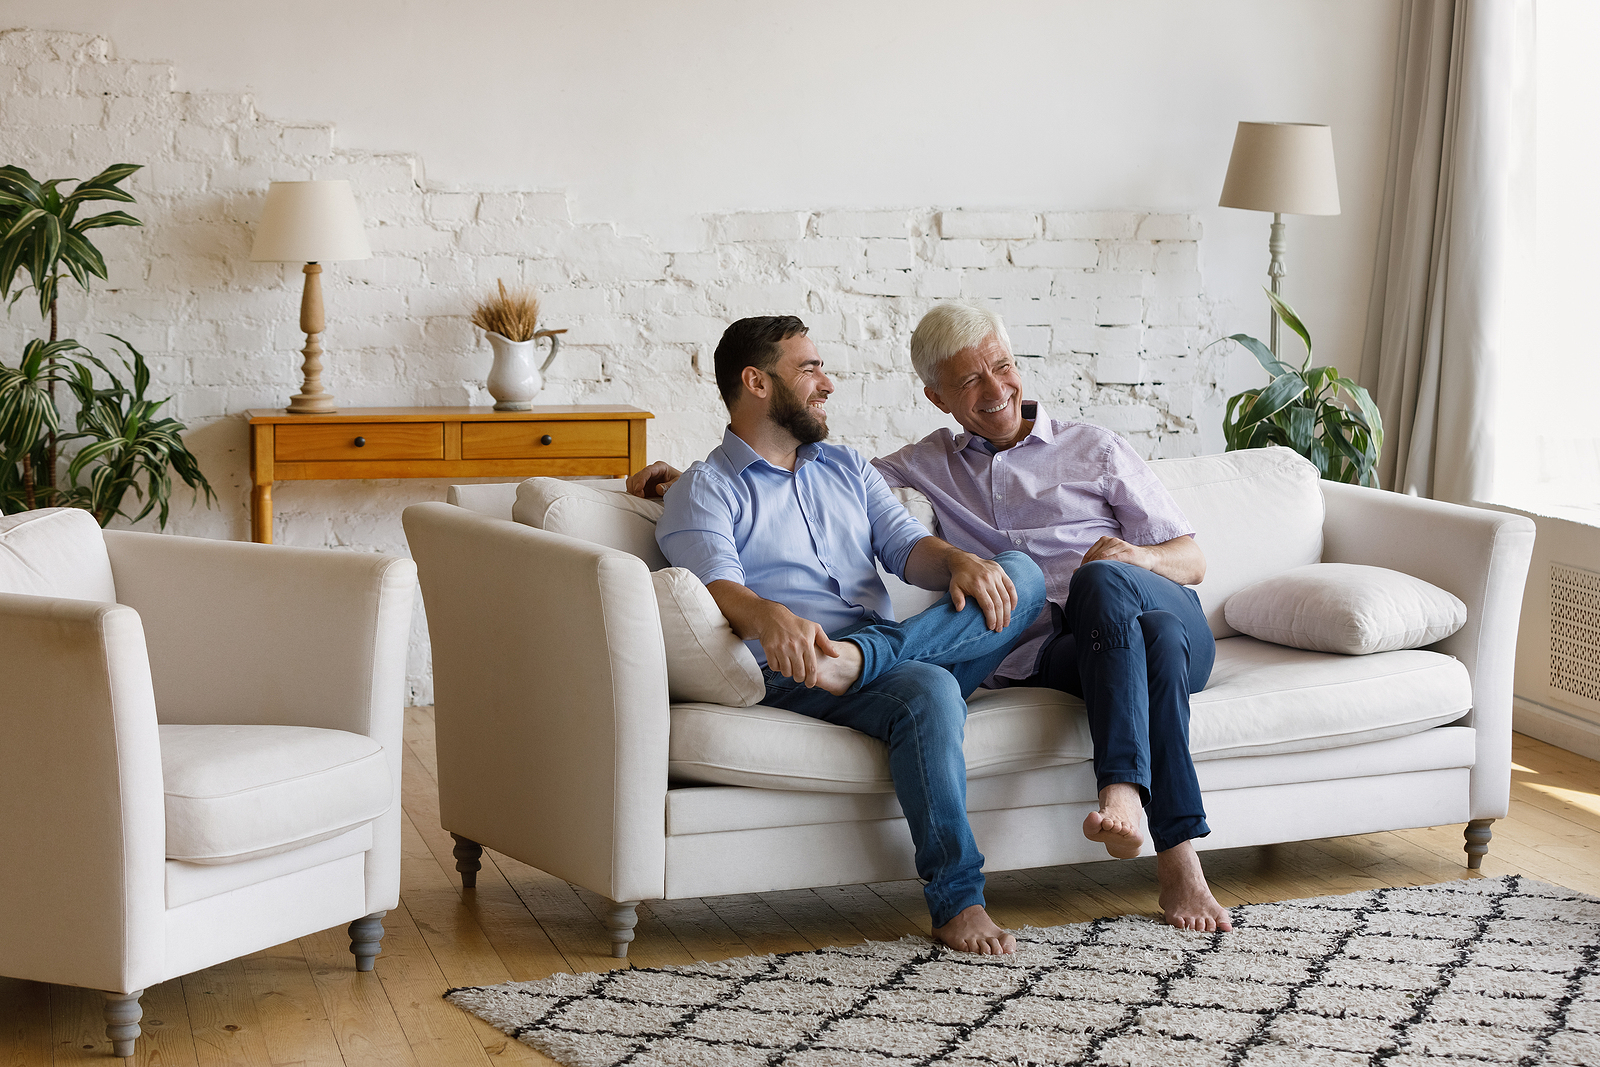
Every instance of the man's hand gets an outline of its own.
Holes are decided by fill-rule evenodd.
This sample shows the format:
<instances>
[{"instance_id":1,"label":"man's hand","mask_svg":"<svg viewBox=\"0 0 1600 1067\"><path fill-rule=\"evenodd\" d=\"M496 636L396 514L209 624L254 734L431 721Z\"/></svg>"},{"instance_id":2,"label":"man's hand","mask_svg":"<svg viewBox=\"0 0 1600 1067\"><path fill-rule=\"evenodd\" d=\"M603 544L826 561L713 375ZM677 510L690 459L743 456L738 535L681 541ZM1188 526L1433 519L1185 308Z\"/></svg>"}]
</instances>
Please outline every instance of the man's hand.
<instances>
[{"instance_id":1,"label":"man's hand","mask_svg":"<svg viewBox=\"0 0 1600 1067\"><path fill-rule=\"evenodd\" d=\"M775 602L765 601L758 614L756 632L752 635L759 639L767 659L768 668L811 688L819 685L820 657L837 658L843 651L838 644L830 640L820 625L795 615L787 608Z\"/></svg>"},{"instance_id":2,"label":"man's hand","mask_svg":"<svg viewBox=\"0 0 1600 1067\"><path fill-rule=\"evenodd\" d=\"M1081 562L1085 564L1101 560L1120 561L1149 570L1182 585L1196 585L1203 581L1206 570L1205 557L1197 542L1188 534L1149 546L1135 545L1111 536L1101 537L1085 554Z\"/></svg>"},{"instance_id":3,"label":"man's hand","mask_svg":"<svg viewBox=\"0 0 1600 1067\"><path fill-rule=\"evenodd\" d=\"M956 549L949 562L950 578L948 589L955 610L962 611L969 596L979 604L989 630L1000 632L1010 625L1011 613L1018 603L1015 587L1003 568L996 562Z\"/></svg>"},{"instance_id":4,"label":"man's hand","mask_svg":"<svg viewBox=\"0 0 1600 1067\"><path fill-rule=\"evenodd\" d=\"M680 476L682 472L662 461L656 461L629 476L626 482L626 490L629 494L649 499L656 499L664 496L667 490Z\"/></svg>"},{"instance_id":5,"label":"man's hand","mask_svg":"<svg viewBox=\"0 0 1600 1067\"><path fill-rule=\"evenodd\" d=\"M1082 564L1103 560L1119 561L1150 570L1154 570L1154 555L1148 547L1135 545L1112 536L1103 536L1083 555Z\"/></svg>"}]
</instances>

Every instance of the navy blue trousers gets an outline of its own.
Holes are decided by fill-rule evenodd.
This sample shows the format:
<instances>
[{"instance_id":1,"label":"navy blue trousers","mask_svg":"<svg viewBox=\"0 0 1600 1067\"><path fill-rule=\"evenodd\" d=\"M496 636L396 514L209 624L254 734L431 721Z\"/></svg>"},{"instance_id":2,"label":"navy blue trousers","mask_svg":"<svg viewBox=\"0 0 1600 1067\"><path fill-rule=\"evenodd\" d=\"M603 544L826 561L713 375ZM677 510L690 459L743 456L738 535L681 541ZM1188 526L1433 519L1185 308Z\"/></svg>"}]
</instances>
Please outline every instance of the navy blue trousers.
<instances>
[{"instance_id":1,"label":"navy blue trousers","mask_svg":"<svg viewBox=\"0 0 1600 1067\"><path fill-rule=\"evenodd\" d=\"M1080 567L1073 575L1058 634L1045 645L1036 674L1021 684L1056 688L1084 699L1093 742L1097 788L1126 782L1139 788L1157 852L1210 833L1189 748L1189 694L1203 690L1215 661L1215 643L1194 591L1143 568L1122 562L1101 560Z\"/></svg>"}]
</instances>

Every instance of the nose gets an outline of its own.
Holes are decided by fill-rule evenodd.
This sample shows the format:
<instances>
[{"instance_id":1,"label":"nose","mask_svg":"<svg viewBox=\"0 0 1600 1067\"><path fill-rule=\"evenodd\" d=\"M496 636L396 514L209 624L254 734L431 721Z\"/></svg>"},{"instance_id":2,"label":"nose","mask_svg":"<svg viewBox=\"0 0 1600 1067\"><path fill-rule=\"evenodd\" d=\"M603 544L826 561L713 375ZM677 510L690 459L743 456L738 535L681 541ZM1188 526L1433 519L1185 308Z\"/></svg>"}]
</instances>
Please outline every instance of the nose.
<instances>
[{"instance_id":1,"label":"nose","mask_svg":"<svg viewBox=\"0 0 1600 1067\"><path fill-rule=\"evenodd\" d=\"M819 380L818 385L820 390L825 394L831 394L835 389L833 380L823 371L819 371Z\"/></svg>"}]
</instances>

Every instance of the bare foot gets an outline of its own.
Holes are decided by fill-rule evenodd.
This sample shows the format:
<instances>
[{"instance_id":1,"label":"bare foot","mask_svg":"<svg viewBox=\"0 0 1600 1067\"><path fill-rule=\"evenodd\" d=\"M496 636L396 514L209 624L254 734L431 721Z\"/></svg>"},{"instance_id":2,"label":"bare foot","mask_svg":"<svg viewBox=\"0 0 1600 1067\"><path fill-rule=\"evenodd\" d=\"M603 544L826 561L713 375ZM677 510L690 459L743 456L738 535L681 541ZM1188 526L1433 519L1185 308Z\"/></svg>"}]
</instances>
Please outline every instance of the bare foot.
<instances>
[{"instance_id":1,"label":"bare foot","mask_svg":"<svg viewBox=\"0 0 1600 1067\"><path fill-rule=\"evenodd\" d=\"M1012 954L1015 950L1015 937L992 921L982 905L972 905L963 910L943 926L935 928L932 932L934 938L956 951L987 955Z\"/></svg>"},{"instance_id":2,"label":"bare foot","mask_svg":"<svg viewBox=\"0 0 1600 1067\"><path fill-rule=\"evenodd\" d=\"M818 655L817 686L836 696L843 696L860 676L863 664L863 657L859 646L850 640L834 641L835 646L841 650L837 657Z\"/></svg>"},{"instance_id":3,"label":"bare foot","mask_svg":"<svg viewBox=\"0 0 1600 1067\"><path fill-rule=\"evenodd\" d=\"M1157 854L1157 871L1160 888L1159 901L1165 923L1181 929L1207 932L1232 930L1229 914L1215 899L1205 879L1198 856L1191 843L1187 841Z\"/></svg>"},{"instance_id":4,"label":"bare foot","mask_svg":"<svg viewBox=\"0 0 1600 1067\"><path fill-rule=\"evenodd\" d=\"M1116 858L1133 858L1137 856L1144 841L1140 828L1142 805L1137 787L1128 783L1115 783L1100 790L1100 810L1089 814L1083 822L1083 833L1087 839L1105 844L1109 853Z\"/></svg>"}]
</instances>

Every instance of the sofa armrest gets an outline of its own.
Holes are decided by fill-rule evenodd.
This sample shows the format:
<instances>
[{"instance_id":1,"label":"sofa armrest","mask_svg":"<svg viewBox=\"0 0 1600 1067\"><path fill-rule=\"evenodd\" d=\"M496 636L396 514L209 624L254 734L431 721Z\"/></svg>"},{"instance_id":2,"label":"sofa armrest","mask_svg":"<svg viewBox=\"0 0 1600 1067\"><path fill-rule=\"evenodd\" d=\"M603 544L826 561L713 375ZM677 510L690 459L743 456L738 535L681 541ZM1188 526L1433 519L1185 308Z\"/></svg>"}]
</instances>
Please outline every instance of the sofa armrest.
<instances>
[{"instance_id":1,"label":"sofa armrest","mask_svg":"<svg viewBox=\"0 0 1600 1067\"><path fill-rule=\"evenodd\" d=\"M1460 659L1471 674L1474 708L1462 722L1478 730L1478 760L1473 772L1472 818L1499 818L1507 814L1509 799L1511 713L1515 652L1521 602L1535 534L1534 523L1521 516L1325 481L1321 483L1327 505L1323 560L1385 567L1407 573L1450 591L1465 603L1469 614L1462 630L1431 647Z\"/></svg>"},{"instance_id":2,"label":"sofa armrest","mask_svg":"<svg viewBox=\"0 0 1600 1067\"><path fill-rule=\"evenodd\" d=\"M440 503L408 506L403 525L419 569L433 652L441 820L445 828L617 900L659 898L664 890L665 828L669 719L664 643L648 570L642 560L623 552Z\"/></svg>"},{"instance_id":3,"label":"sofa armrest","mask_svg":"<svg viewBox=\"0 0 1600 1067\"><path fill-rule=\"evenodd\" d=\"M163 979L165 824L159 738L140 616L128 607L90 601L0 594L0 677L5 678L5 698L0 703L0 929L0 975L123 992Z\"/></svg>"}]
</instances>

